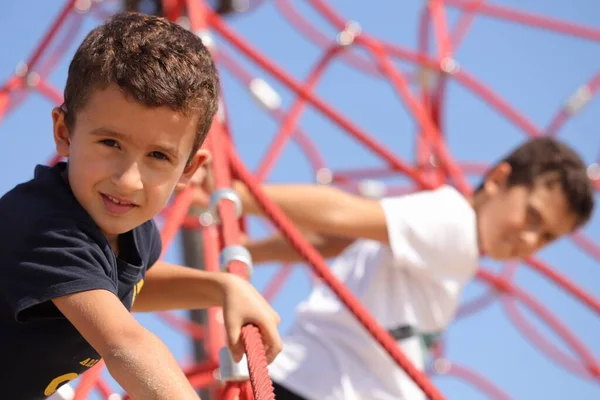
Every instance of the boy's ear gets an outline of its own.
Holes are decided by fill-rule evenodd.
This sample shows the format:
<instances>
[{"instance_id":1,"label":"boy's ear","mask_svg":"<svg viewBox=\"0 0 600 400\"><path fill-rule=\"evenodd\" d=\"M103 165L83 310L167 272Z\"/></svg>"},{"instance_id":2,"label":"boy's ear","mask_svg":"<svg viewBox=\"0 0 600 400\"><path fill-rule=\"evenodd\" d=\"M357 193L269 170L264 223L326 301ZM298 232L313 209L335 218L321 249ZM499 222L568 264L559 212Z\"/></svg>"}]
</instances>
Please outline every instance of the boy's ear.
<instances>
[{"instance_id":1,"label":"boy's ear","mask_svg":"<svg viewBox=\"0 0 600 400\"><path fill-rule=\"evenodd\" d=\"M512 167L507 162L502 162L494 167L493 170L488 173L485 179L484 187L484 191L489 195L494 195L506 188L507 183L510 175L512 171Z\"/></svg>"},{"instance_id":2,"label":"boy's ear","mask_svg":"<svg viewBox=\"0 0 600 400\"><path fill-rule=\"evenodd\" d=\"M190 181L201 166L211 161L211 154L207 149L199 149L186 166L177 184L177 189L182 190Z\"/></svg>"},{"instance_id":3,"label":"boy's ear","mask_svg":"<svg viewBox=\"0 0 600 400\"><path fill-rule=\"evenodd\" d=\"M59 107L57 107L52 110L53 134L57 153L62 157L69 157L70 140L70 136L69 131L66 125L65 116L65 112Z\"/></svg>"}]
</instances>

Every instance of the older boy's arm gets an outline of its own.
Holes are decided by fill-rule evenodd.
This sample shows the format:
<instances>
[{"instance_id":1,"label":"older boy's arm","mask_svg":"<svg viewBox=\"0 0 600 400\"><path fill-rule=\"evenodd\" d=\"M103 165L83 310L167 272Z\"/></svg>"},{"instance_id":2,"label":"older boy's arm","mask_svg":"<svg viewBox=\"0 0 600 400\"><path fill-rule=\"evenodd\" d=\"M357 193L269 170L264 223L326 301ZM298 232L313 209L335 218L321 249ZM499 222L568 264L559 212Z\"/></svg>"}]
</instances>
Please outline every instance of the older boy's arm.
<instances>
[{"instance_id":1,"label":"older boy's arm","mask_svg":"<svg viewBox=\"0 0 600 400\"><path fill-rule=\"evenodd\" d=\"M291 263L296 262L301 262L305 260L289 243L281 234L276 234L269 237L258 240L249 240L246 246L252 257L253 263L258 263L274 261ZM355 240L353 239L334 236L311 233L305 233L304 236L324 258L329 258L337 256L348 246Z\"/></svg>"},{"instance_id":2,"label":"older boy's arm","mask_svg":"<svg viewBox=\"0 0 600 400\"><path fill-rule=\"evenodd\" d=\"M172 399L199 399L172 355L161 340L138 323L114 294L104 290L93 290L67 295L53 300L57 307L82 335L98 352L103 358L110 373L133 399L163 400Z\"/></svg>"},{"instance_id":3,"label":"older boy's arm","mask_svg":"<svg viewBox=\"0 0 600 400\"><path fill-rule=\"evenodd\" d=\"M295 224L309 231L327 235L354 238L366 238L388 243L388 235L385 214L379 201L356 196L333 187L316 185L282 185L263 185L262 189L284 212ZM234 187L240 197L245 214L263 215L264 214L243 183L236 181Z\"/></svg>"}]
</instances>

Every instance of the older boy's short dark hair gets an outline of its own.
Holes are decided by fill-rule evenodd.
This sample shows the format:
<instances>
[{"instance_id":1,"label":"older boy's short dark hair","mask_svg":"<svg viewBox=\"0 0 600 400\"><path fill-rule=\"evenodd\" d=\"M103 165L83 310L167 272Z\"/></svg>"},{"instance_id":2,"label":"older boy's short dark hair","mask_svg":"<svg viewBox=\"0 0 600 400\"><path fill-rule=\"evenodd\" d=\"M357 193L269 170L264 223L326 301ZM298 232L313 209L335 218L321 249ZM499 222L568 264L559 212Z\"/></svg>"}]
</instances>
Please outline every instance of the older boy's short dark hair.
<instances>
[{"instance_id":1,"label":"older boy's short dark hair","mask_svg":"<svg viewBox=\"0 0 600 400\"><path fill-rule=\"evenodd\" d=\"M182 27L163 18L132 12L128 12L115 15L89 33L77 50L70 64L64 95L63 108L66 112L66 123L70 130L74 126L77 111L83 107L93 91L113 84L118 86L124 93L145 106L152 107L165 106L188 115L196 112L199 116L196 136L190 157L197 151L204 141L218 107L219 81L214 63L208 50L197 36Z\"/></svg>"},{"instance_id":2,"label":"older boy's short dark hair","mask_svg":"<svg viewBox=\"0 0 600 400\"><path fill-rule=\"evenodd\" d=\"M591 216L594 206L594 190L590 179L587 174L587 168L578 154L571 148L564 143L549 137L539 137L528 141L516 148L498 163L505 162L511 166L511 172L508 178L508 186L521 185L531 187L537 178L548 173L553 173L560 184L569 204L570 209L577 217L576 227L585 224ZM481 185L478 190L482 189Z\"/></svg>"}]
</instances>

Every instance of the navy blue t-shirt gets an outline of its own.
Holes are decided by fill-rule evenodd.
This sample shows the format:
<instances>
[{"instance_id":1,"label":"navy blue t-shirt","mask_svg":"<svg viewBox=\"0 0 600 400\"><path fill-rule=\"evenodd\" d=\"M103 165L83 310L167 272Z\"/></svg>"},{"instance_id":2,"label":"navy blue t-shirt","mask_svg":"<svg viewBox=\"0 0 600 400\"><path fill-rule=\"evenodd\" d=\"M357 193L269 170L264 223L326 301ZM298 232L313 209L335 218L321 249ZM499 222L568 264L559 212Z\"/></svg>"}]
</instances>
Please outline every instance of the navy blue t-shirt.
<instances>
[{"instance_id":1,"label":"navy blue t-shirt","mask_svg":"<svg viewBox=\"0 0 600 400\"><path fill-rule=\"evenodd\" d=\"M98 362L101 357L58 310L50 300L60 296L93 289L105 289L115 294L130 311L135 296L141 288L146 271L159 257L161 250L160 235L154 222L150 221L119 237L119 258L115 256L107 240L92 219L76 200L64 176L66 164L61 162L54 167L36 166L34 179L19 185L0 198L0 392L2 398L14 400L44 399L65 383L75 378Z\"/></svg>"}]
</instances>

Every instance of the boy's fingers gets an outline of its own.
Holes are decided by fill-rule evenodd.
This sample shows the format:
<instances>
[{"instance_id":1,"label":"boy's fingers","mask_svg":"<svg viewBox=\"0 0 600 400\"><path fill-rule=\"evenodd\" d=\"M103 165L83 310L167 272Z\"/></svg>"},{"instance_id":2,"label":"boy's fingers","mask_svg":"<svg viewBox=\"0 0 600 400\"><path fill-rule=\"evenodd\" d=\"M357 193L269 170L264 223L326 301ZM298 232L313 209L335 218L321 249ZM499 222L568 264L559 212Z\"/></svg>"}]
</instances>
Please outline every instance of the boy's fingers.
<instances>
[{"instance_id":1,"label":"boy's fingers","mask_svg":"<svg viewBox=\"0 0 600 400\"><path fill-rule=\"evenodd\" d=\"M241 338L241 329L237 326L232 329L231 324L228 330L227 335L228 345L233 359L236 363L241 361L244 353L243 344Z\"/></svg>"},{"instance_id":2,"label":"boy's fingers","mask_svg":"<svg viewBox=\"0 0 600 400\"><path fill-rule=\"evenodd\" d=\"M231 350L232 357L235 363L239 363L242 359L244 352L243 346L240 342L232 347L230 350Z\"/></svg>"},{"instance_id":3,"label":"boy's fingers","mask_svg":"<svg viewBox=\"0 0 600 400\"><path fill-rule=\"evenodd\" d=\"M275 326L273 328L263 327L262 331L263 333L263 340L265 344L266 355L267 361L269 364L272 362L282 349L282 343L281 338Z\"/></svg>"},{"instance_id":4,"label":"boy's fingers","mask_svg":"<svg viewBox=\"0 0 600 400\"><path fill-rule=\"evenodd\" d=\"M279 334L276 328L270 329L263 326L261 329L267 363L271 363L282 349L282 342ZM240 362L244 354L243 344L239 330L232 330L230 329L227 334L228 340L228 345L234 362Z\"/></svg>"},{"instance_id":5,"label":"boy's fingers","mask_svg":"<svg viewBox=\"0 0 600 400\"><path fill-rule=\"evenodd\" d=\"M273 313L273 317L277 326L279 326L281 321L281 318L279 314L273 310L272 313Z\"/></svg>"}]
</instances>

